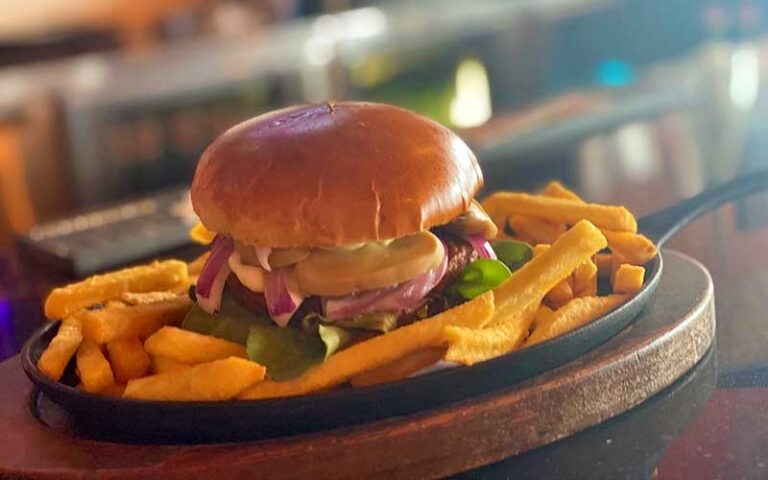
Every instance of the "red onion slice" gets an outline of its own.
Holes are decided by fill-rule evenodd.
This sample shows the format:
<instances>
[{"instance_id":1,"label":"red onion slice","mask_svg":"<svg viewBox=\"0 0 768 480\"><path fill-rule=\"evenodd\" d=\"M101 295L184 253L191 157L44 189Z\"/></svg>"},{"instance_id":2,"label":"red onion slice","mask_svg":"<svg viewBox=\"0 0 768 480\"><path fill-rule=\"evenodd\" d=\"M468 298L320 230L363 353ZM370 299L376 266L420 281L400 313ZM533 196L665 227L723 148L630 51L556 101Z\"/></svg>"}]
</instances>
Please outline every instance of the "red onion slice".
<instances>
[{"instance_id":1,"label":"red onion slice","mask_svg":"<svg viewBox=\"0 0 768 480\"><path fill-rule=\"evenodd\" d=\"M218 312L220 308L224 289L227 278L231 272L229 265L225 263L217 273L211 285L208 297L196 295L198 306L210 314L214 314Z\"/></svg>"},{"instance_id":2,"label":"red onion slice","mask_svg":"<svg viewBox=\"0 0 768 480\"><path fill-rule=\"evenodd\" d=\"M328 297L323 299L324 312L326 317L331 320L337 320L353 316L362 313L375 312L402 312L411 311L419 306L424 298L442 279L446 271L448 263L447 249L443 243L444 253L443 258L438 266L413 279L395 286L353 294L342 297Z\"/></svg>"},{"instance_id":3,"label":"red onion slice","mask_svg":"<svg viewBox=\"0 0 768 480\"><path fill-rule=\"evenodd\" d=\"M268 313L275 323L282 327L286 327L290 319L302 303L304 298L293 286L290 268L280 268L265 274L264 292Z\"/></svg>"},{"instance_id":4,"label":"red onion slice","mask_svg":"<svg viewBox=\"0 0 768 480\"><path fill-rule=\"evenodd\" d=\"M267 247L254 247L257 259L260 265L264 270L268 272L272 271L272 270L268 262L268 259L272 249Z\"/></svg>"},{"instance_id":5,"label":"red onion slice","mask_svg":"<svg viewBox=\"0 0 768 480\"><path fill-rule=\"evenodd\" d=\"M497 256L494 251L490 244L484 236L478 234L476 235L469 235L464 237L472 246L481 258L486 258L496 260Z\"/></svg>"},{"instance_id":6,"label":"red onion slice","mask_svg":"<svg viewBox=\"0 0 768 480\"><path fill-rule=\"evenodd\" d=\"M234 251L234 243L231 238L221 236L217 234L212 243L210 249L211 253L202 269L195 288L196 296L207 298L210 296L213 283L222 267L227 265L229 257Z\"/></svg>"}]
</instances>

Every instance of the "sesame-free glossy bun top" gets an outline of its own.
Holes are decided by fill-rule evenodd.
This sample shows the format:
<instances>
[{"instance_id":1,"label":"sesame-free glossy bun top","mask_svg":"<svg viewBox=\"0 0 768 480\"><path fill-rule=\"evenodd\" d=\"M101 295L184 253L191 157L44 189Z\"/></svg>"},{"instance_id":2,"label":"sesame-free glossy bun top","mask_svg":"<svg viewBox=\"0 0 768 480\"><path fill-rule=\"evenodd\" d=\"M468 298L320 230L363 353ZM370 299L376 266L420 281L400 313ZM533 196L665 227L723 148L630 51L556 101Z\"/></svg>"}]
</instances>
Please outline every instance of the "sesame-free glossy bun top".
<instances>
[{"instance_id":1,"label":"sesame-free glossy bun top","mask_svg":"<svg viewBox=\"0 0 768 480\"><path fill-rule=\"evenodd\" d=\"M202 155L191 188L192 203L203 224L209 229L247 244L277 248L335 246L401 237L446 223L467 210L473 197L482 184L482 175L474 155L461 139L442 125L404 109L382 104L354 102L340 102L292 107L264 114L234 126L216 139Z\"/></svg>"}]
</instances>

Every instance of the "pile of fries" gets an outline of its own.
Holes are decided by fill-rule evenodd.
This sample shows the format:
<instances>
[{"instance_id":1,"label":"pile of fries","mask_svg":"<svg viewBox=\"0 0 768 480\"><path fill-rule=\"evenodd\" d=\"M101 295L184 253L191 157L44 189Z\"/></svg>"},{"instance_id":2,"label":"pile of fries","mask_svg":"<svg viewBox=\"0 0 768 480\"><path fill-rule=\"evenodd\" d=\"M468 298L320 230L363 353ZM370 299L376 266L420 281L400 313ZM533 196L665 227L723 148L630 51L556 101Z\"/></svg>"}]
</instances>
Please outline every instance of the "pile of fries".
<instances>
[{"instance_id":1,"label":"pile of fries","mask_svg":"<svg viewBox=\"0 0 768 480\"><path fill-rule=\"evenodd\" d=\"M62 320L59 330L39 360L38 367L46 376L58 381L73 357L81 388L87 392L145 400L210 401L269 398L307 394L347 383L363 387L406 378L442 360L471 365L557 336L593 320L622 304L644 284L644 265L658 253L652 242L637 232L636 219L623 207L588 204L558 183L551 182L540 195L506 192L493 193L482 205L500 229L499 237L520 240L533 246L534 257L497 288L443 313L356 343L333 354L298 377L283 381L272 380L264 367L248 359L244 345L179 328L192 303L186 292L194 282L206 257L190 263L168 260L97 276L52 291L44 304L47 318ZM598 278L603 278L612 286L609 294L598 297Z\"/></svg>"}]
</instances>

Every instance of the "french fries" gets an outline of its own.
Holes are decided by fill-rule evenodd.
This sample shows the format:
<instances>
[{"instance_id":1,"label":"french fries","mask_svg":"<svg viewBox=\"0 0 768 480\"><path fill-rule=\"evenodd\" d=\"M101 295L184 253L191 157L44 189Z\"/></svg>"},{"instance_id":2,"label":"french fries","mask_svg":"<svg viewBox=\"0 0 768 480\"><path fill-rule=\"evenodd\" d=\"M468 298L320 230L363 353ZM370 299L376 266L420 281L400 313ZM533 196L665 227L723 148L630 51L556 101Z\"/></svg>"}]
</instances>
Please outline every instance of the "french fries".
<instances>
[{"instance_id":1,"label":"french fries","mask_svg":"<svg viewBox=\"0 0 768 480\"><path fill-rule=\"evenodd\" d=\"M191 300L186 295L178 295L171 299L148 304L126 305L119 303L110 303L99 311L82 311L78 315L83 325L83 333L85 337L99 344L134 338L146 338L163 326L180 324L184 317L191 307Z\"/></svg>"},{"instance_id":2,"label":"french fries","mask_svg":"<svg viewBox=\"0 0 768 480\"><path fill-rule=\"evenodd\" d=\"M598 278L602 278L607 279L612 275L613 265L613 255L608 253L597 253L593 258L598 270Z\"/></svg>"},{"instance_id":3,"label":"french fries","mask_svg":"<svg viewBox=\"0 0 768 480\"><path fill-rule=\"evenodd\" d=\"M534 329L540 325L548 321L548 319L554 314L554 310L549 307L545 305L540 305L535 314L531 328Z\"/></svg>"},{"instance_id":4,"label":"french fries","mask_svg":"<svg viewBox=\"0 0 768 480\"><path fill-rule=\"evenodd\" d=\"M300 377L282 382L267 380L245 390L239 397L245 399L271 398L300 395L332 387L344 382L361 373L387 364L405 355L420 349L444 345L442 334L443 328L450 325L474 328L479 328L487 323L494 311L494 297L491 291L463 304L434 316L391 331L351 346L332 355L322 364L312 367Z\"/></svg>"},{"instance_id":5,"label":"french fries","mask_svg":"<svg viewBox=\"0 0 768 480\"><path fill-rule=\"evenodd\" d=\"M532 244L549 244L555 241L566 229L564 224L553 223L541 219L520 215L511 215L507 222L509 227L516 236L522 240Z\"/></svg>"},{"instance_id":6,"label":"french fries","mask_svg":"<svg viewBox=\"0 0 768 480\"><path fill-rule=\"evenodd\" d=\"M214 337L170 326L166 326L161 328L146 340L144 347L147 353L154 355L161 355L185 364L195 364L209 362L233 356L236 357L247 358L246 349L243 345Z\"/></svg>"},{"instance_id":7,"label":"french fries","mask_svg":"<svg viewBox=\"0 0 768 480\"><path fill-rule=\"evenodd\" d=\"M191 365L183 363L166 356L160 355L150 355L150 370L153 374L173 372L183 370L190 367Z\"/></svg>"},{"instance_id":8,"label":"french fries","mask_svg":"<svg viewBox=\"0 0 768 480\"><path fill-rule=\"evenodd\" d=\"M147 292L169 290L184 288L189 285L187 266L184 262L176 260L166 260L142 266L128 268L107 274L93 276L83 281L54 289L46 299L44 308L46 317L52 319L64 318L73 313L83 308L99 304L112 299L116 299L126 292Z\"/></svg>"},{"instance_id":9,"label":"french fries","mask_svg":"<svg viewBox=\"0 0 768 480\"><path fill-rule=\"evenodd\" d=\"M536 256L495 289L495 310L489 328L477 331L470 328L446 327L444 334L449 343L446 359L471 365L509 352L521 344L535 316L536 310L544 297L555 285L564 280L578 267L606 245L606 240L599 230L587 221L580 221L564 234L547 250Z\"/></svg>"},{"instance_id":10,"label":"french fries","mask_svg":"<svg viewBox=\"0 0 768 480\"><path fill-rule=\"evenodd\" d=\"M621 264L614 274L613 282L612 286L615 293L620 293L629 294L634 293L641 289L643 284L645 271L643 267L627 264Z\"/></svg>"},{"instance_id":11,"label":"french fries","mask_svg":"<svg viewBox=\"0 0 768 480\"><path fill-rule=\"evenodd\" d=\"M118 382L125 383L129 380L144 376L150 365L150 359L148 355L144 350L142 342L137 338L126 340L117 340L107 344L107 350L114 375Z\"/></svg>"},{"instance_id":12,"label":"french fries","mask_svg":"<svg viewBox=\"0 0 768 480\"><path fill-rule=\"evenodd\" d=\"M610 295L603 297L584 297L574 299L566 305L556 311L547 321L536 327L524 346L531 346L567 332L592 321L614 309L626 301L626 295Z\"/></svg>"},{"instance_id":13,"label":"french fries","mask_svg":"<svg viewBox=\"0 0 768 480\"><path fill-rule=\"evenodd\" d=\"M189 232L190 239L197 243L204 245L210 244L213 240L215 238L216 234L207 229L202 223L197 223Z\"/></svg>"},{"instance_id":14,"label":"french fries","mask_svg":"<svg viewBox=\"0 0 768 480\"><path fill-rule=\"evenodd\" d=\"M597 284L598 274L598 267L592 259L589 259L581 265L574 271L572 276L573 292L573 297L593 296L597 295L598 288Z\"/></svg>"},{"instance_id":15,"label":"french fries","mask_svg":"<svg viewBox=\"0 0 768 480\"><path fill-rule=\"evenodd\" d=\"M114 376L110 365L103 353L99 345L88 339L84 339L78 349L76 356L76 362L78 375L83 385L84 390L91 393L98 393L114 383Z\"/></svg>"},{"instance_id":16,"label":"french fries","mask_svg":"<svg viewBox=\"0 0 768 480\"><path fill-rule=\"evenodd\" d=\"M611 206L595 204L586 204L559 198L509 192L499 192L492 195L482 203L484 208L489 208L496 212L506 211L507 215L524 215L571 225L586 219L598 227L618 231L637 232L637 223L634 217L626 208L619 206Z\"/></svg>"},{"instance_id":17,"label":"french fries","mask_svg":"<svg viewBox=\"0 0 768 480\"><path fill-rule=\"evenodd\" d=\"M129 381L125 389L123 396L127 398L164 401L216 401L229 400L246 388L265 379L266 368L252 361L237 357L229 357L207 363L203 363L193 366L181 371L163 373Z\"/></svg>"},{"instance_id":18,"label":"french fries","mask_svg":"<svg viewBox=\"0 0 768 480\"><path fill-rule=\"evenodd\" d=\"M52 380L57 381L61 378L62 374L70 360L77 350L83 340L81 323L78 318L71 316L63 320L56 335L51 341L48 346L39 359L37 365L40 370Z\"/></svg>"},{"instance_id":19,"label":"french fries","mask_svg":"<svg viewBox=\"0 0 768 480\"><path fill-rule=\"evenodd\" d=\"M603 232L608 242L608 245L612 252L621 256L629 264L642 266L657 255L657 248L648 238L640 234L625 232L617 232L609 230L604 230Z\"/></svg>"},{"instance_id":20,"label":"french fries","mask_svg":"<svg viewBox=\"0 0 768 480\"><path fill-rule=\"evenodd\" d=\"M556 181L552 181L543 189L542 193L543 195L553 197L560 198L573 201L579 203L585 203L577 194L564 186L560 182Z\"/></svg>"},{"instance_id":21,"label":"french fries","mask_svg":"<svg viewBox=\"0 0 768 480\"><path fill-rule=\"evenodd\" d=\"M441 347L429 348L415 351L389 363L368 371L363 372L351 378L350 383L356 387L368 386L391 382L402 379L407 378L413 374L438 362L444 357L446 348Z\"/></svg>"}]
</instances>

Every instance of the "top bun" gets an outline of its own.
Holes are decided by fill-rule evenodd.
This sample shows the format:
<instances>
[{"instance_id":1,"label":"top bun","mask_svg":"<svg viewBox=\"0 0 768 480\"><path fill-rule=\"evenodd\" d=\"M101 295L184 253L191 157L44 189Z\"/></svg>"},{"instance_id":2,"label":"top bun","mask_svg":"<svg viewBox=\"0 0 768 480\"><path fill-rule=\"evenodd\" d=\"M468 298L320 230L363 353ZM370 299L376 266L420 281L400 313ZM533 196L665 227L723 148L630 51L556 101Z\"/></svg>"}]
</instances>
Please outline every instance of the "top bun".
<instances>
[{"instance_id":1,"label":"top bun","mask_svg":"<svg viewBox=\"0 0 768 480\"><path fill-rule=\"evenodd\" d=\"M243 244L277 248L335 246L401 237L447 223L466 210L483 181L475 156L461 139L442 125L404 109L382 104L355 102L329 103L299 106L267 113L234 126L216 139L202 155L191 188L192 206L207 229L232 237Z\"/></svg>"}]
</instances>

